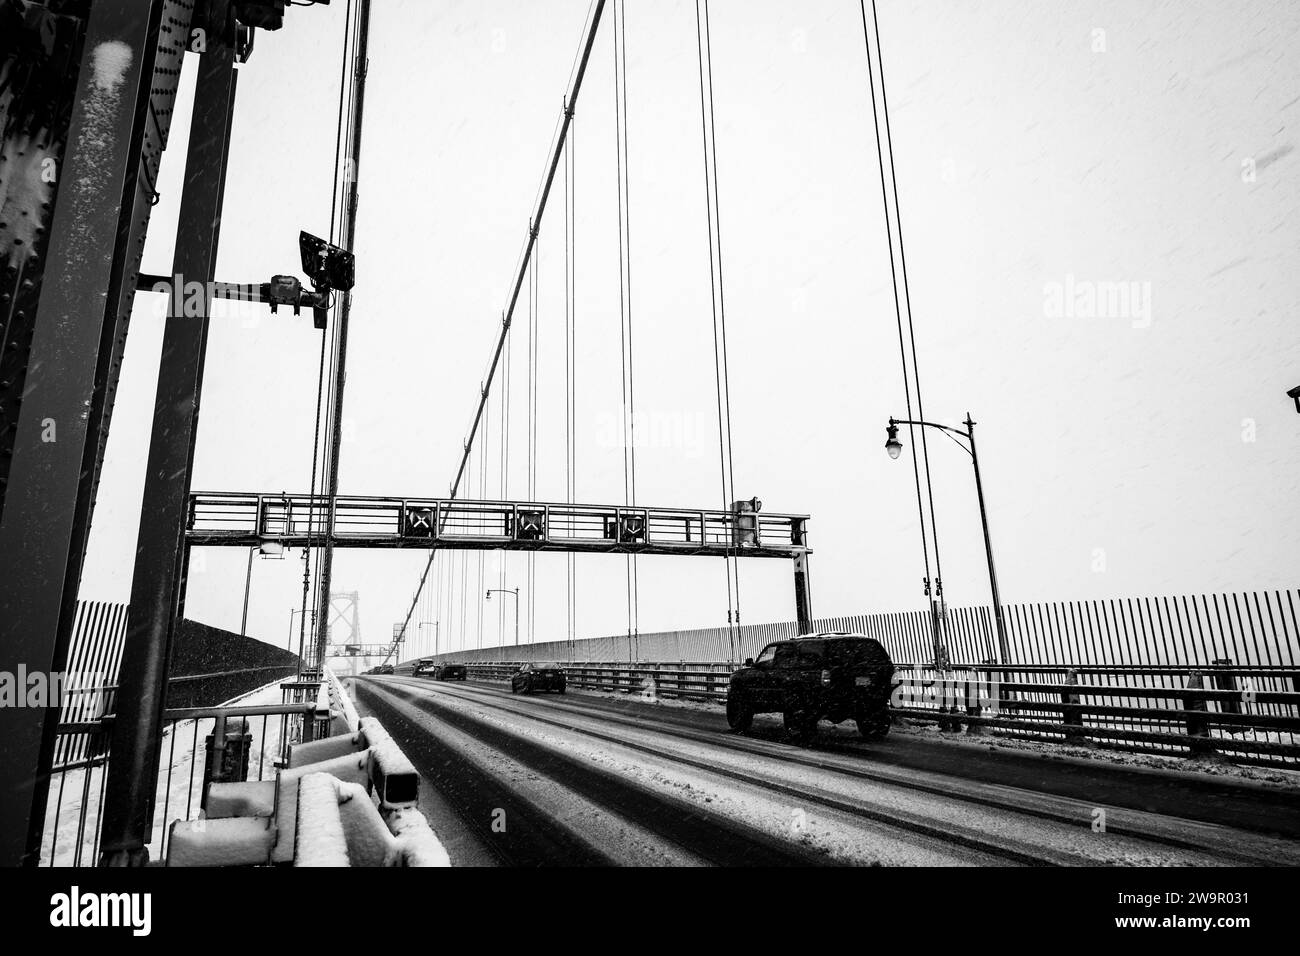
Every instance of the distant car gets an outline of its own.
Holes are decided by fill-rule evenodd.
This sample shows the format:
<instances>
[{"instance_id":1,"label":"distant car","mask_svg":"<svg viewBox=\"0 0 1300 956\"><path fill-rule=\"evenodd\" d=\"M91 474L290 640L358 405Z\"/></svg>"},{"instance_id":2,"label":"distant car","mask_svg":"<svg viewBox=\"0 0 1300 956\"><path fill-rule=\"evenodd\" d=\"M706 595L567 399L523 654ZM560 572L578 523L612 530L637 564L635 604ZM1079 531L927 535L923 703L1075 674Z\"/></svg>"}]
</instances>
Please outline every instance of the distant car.
<instances>
[{"instance_id":1,"label":"distant car","mask_svg":"<svg viewBox=\"0 0 1300 956\"><path fill-rule=\"evenodd\" d=\"M797 739L808 740L822 718L837 723L853 718L862 737L879 740L889 732L889 702L895 665L877 640L858 634L831 631L768 644L756 659L750 659L730 677L726 710L728 725L739 733L748 730L756 713L782 712L786 727Z\"/></svg>"},{"instance_id":2,"label":"distant car","mask_svg":"<svg viewBox=\"0 0 1300 956\"><path fill-rule=\"evenodd\" d=\"M465 665L431 660L420 660L413 670L413 676L420 676L438 680L465 680L467 676L467 669Z\"/></svg>"},{"instance_id":3,"label":"distant car","mask_svg":"<svg viewBox=\"0 0 1300 956\"><path fill-rule=\"evenodd\" d=\"M372 673L376 675L391 675L395 673L393 665L387 664L381 664L372 669Z\"/></svg>"},{"instance_id":4,"label":"distant car","mask_svg":"<svg viewBox=\"0 0 1300 956\"><path fill-rule=\"evenodd\" d=\"M544 662L542 663L523 663L511 676L510 680L512 693L530 693L535 691L550 690L564 695L567 682L565 672L557 662Z\"/></svg>"}]
</instances>

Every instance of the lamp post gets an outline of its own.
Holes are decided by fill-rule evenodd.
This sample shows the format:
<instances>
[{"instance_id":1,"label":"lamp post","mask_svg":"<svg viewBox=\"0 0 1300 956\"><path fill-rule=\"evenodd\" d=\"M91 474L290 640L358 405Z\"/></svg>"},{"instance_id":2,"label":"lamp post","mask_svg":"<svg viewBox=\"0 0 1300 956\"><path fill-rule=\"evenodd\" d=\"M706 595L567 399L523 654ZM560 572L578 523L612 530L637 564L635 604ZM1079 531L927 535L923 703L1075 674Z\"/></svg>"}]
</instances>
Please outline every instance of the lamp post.
<instances>
[{"instance_id":1,"label":"lamp post","mask_svg":"<svg viewBox=\"0 0 1300 956\"><path fill-rule=\"evenodd\" d=\"M434 655L438 655L438 646L440 629L438 621L420 621L417 625L418 628L423 628L428 625L432 624L435 630L435 640Z\"/></svg>"},{"instance_id":2,"label":"lamp post","mask_svg":"<svg viewBox=\"0 0 1300 956\"><path fill-rule=\"evenodd\" d=\"M519 645L518 629L519 623L519 588L514 589L489 589L486 591L485 600L490 600L493 593L512 594L515 598L515 646Z\"/></svg>"},{"instance_id":3,"label":"lamp post","mask_svg":"<svg viewBox=\"0 0 1300 956\"><path fill-rule=\"evenodd\" d=\"M291 609L289 635L287 649L292 652L294 627L294 618L302 616L306 619L305 615L309 614L314 625L315 617L315 609L305 611L301 609ZM302 638L304 636L300 634L299 648L298 652L300 659L304 650Z\"/></svg>"},{"instance_id":4,"label":"lamp post","mask_svg":"<svg viewBox=\"0 0 1300 956\"><path fill-rule=\"evenodd\" d=\"M923 421L901 420L890 417L887 429L886 451L892 459L897 459L902 451L902 445L897 436L899 425L911 425L935 428L966 439L970 446L955 442L971 456L975 478L977 494L984 539L1001 664L1009 664L1009 647L996 575L974 431L975 424L968 413L964 430L941 424Z\"/></svg>"},{"instance_id":5,"label":"lamp post","mask_svg":"<svg viewBox=\"0 0 1300 956\"><path fill-rule=\"evenodd\" d=\"M246 576L241 623L241 636L247 636L247 623L251 582L251 572L254 554L259 553L264 557L282 557L284 552L283 544L272 541L265 541L250 547L247 561Z\"/></svg>"}]
</instances>

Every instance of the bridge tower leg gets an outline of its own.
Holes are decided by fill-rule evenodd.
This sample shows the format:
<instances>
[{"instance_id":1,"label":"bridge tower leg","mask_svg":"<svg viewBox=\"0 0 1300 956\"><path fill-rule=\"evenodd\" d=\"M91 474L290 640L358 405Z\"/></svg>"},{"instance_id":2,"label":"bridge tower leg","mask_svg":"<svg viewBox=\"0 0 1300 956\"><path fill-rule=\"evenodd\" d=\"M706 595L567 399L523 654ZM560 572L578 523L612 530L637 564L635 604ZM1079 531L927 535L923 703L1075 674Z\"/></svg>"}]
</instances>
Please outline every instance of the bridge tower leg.
<instances>
[{"instance_id":1,"label":"bridge tower leg","mask_svg":"<svg viewBox=\"0 0 1300 956\"><path fill-rule=\"evenodd\" d=\"M208 302L206 292L202 316L170 315L165 326L143 502L134 573L105 794L101 866L141 866L148 863L147 839L152 826L168 667L186 551L184 536L208 327ZM224 4L217 4L223 28L213 29L200 59L174 260L173 273L208 287L214 276L235 85L233 22ZM173 295L173 309L182 297Z\"/></svg>"},{"instance_id":2,"label":"bridge tower leg","mask_svg":"<svg viewBox=\"0 0 1300 956\"><path fill-rule=\"evenodd\" d=\"M0 457L0 670L13 672L20 662L32 672L63 672L72 635L78 589L138 267L151 207L152 184L165 140L189 13L166 0L96 0L80 28L81 67L69 56L62 82L42 66L32 87L20 80L0 112L10 136L0 147L11 174L30 184L34 201L27 222L0 223L0 304ZM0 762L7 775L0 803L0 866L35 865L39 856L58 715L58 705L48 708L0 707ZM44 39L63 42L70 18L36 4L28 7L55 31ZM164 37L159 29L165 10L185 22ZM52 100L59 104L43 127L31 125ZM4 64L11 84L24 68L15 58Z\"/></svg>"}]
</instances>

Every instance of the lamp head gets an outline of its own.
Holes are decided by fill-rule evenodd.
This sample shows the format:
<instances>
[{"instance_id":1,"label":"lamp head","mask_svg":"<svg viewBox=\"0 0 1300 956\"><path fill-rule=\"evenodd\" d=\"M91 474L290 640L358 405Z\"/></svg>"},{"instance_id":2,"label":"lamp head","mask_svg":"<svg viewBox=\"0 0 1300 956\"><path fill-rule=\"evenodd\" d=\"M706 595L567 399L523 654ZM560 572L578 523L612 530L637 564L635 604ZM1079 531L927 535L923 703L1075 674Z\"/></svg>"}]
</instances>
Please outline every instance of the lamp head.
<instances>
[{"instance_id":1,"label":"lamp head","mask_svg":"<svg viewBox=\"0 0 1300 956\"><path fill-rule=\"evenodd\" d=\"M901 453L902 449L902 445L897 437L898 427L891 418L890 423L887 427L887 440L885 446L887 452L891 459L897 459Z\"/></svg>"}]
</instances>

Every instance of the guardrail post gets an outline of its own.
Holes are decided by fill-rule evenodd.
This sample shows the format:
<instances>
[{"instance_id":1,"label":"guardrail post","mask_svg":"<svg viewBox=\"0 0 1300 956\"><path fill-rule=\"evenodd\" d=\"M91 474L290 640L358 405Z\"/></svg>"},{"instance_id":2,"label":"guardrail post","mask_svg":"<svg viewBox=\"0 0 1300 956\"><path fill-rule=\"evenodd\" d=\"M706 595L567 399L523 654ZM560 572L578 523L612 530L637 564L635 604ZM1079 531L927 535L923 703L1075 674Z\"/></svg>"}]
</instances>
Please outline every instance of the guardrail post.
<instances>
[{"instance_id":1,"label":"guardrail post","mask_svg":"<svg viewBox=\"0 0 1300 956\"><path fill-rule=\"evenodd\" d=\"M946 668L937 671L937 676L933 681L935 688L939 715L938 722L938 728L940 732L961 732L961 720L952 716L956 711L954 690L948 676L950 672Z\"/></svg>"},{"instance_id":2,"label":"guardrail post","mask_svg":"<svg viewBox=\"0 0 1300 956\"><path fill-rule=\"evenodd\" d=\"M213 781L220 782L224 779L224 768L226 725L226 716L218 715L214 720L211 751L212 758L205 773L204 790L201 805L205 805L207 789Z\"/></svg>"},{"instance_id":3,"label":"guardrail post","mask_svg":"<svg viewBox=\"0 0 1300 956\"><path fill-rule=\"evenodd\" d=\"M1209 726L1208 717L1189 715L1186 719L1186 735L1194 739L1190 745L1191 753L1199 755L1212 752L1213 748L1209 741ZM1208 713L1207 701L1196 695L1189 695L1183 699L1184 710L1189 712ZM1204 684L1201 672L1193 669L1189 674L1186 686L1186 690L1202 690Z\"/></svg>"},{"instance_id":4,"label":"guardrail post","mask_svg":"<svg viewBox=\"0 0 1300 956\"><path fill-rule=\"evenodd\" d=\"M1062 723L1065 729L1065 738L1070 739L1076 739L1081 737L1083 724L1080 703L1080 694L1068 691L1064 691L1061 696L1062 708ZM1079 684L1077 668L1068 668L1063 683L1073 686Z\"/></svg>"},{"instance_id":5,"label":"guardrail post","mask_svg":"<svg viewBox=\"0 0 1300 956\"><path fill-rule=\"evenodd\" d=\"M981 682L978 676L980 672L976 671L976 680L972 682L969 678L965 682L965 708L967 717L979 719L982 715L981 696ZM980 735L985 732L985 728L977 722L967 721L966 731L967 735Z\"/></svg>"},{"instance_id":6,"label":"guardrail post","mask_svg":"<svg viewBox=\"0 0 1300 956\"><path fill-rule=\"evenodd\" d=\"M1232 673L1223 673L1215 671L1214 676L1214 684L1216 689L1230 691L1235 693L1239 691L1236 675ZM1219 708L1221 712L1231 714L1242 714L1242 703L1240 699L1234 698L1220 701ZM1215 659L1212 663L1217 666L1230 667L1234 662L1230 659ZM1244 728L1230 726L1228 729L1230 733L1244 732Z\"/></svg>"}]
</instances>

